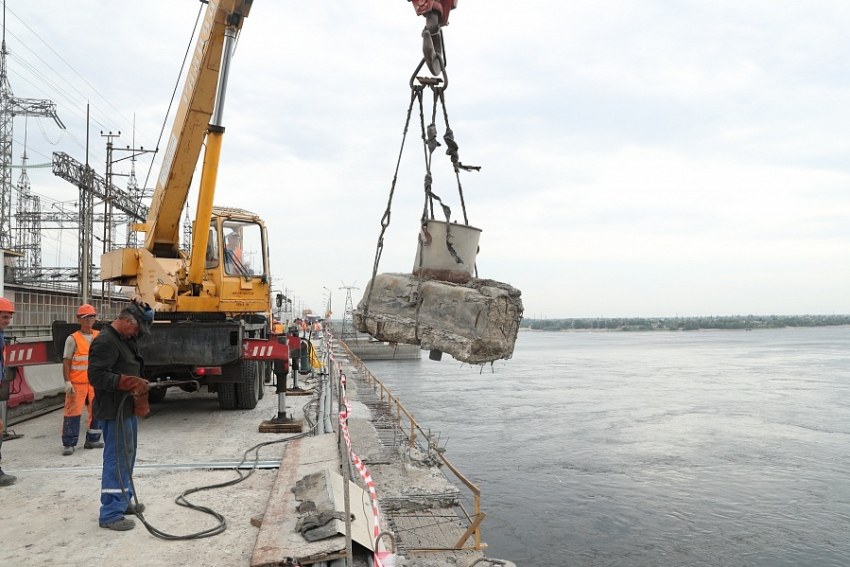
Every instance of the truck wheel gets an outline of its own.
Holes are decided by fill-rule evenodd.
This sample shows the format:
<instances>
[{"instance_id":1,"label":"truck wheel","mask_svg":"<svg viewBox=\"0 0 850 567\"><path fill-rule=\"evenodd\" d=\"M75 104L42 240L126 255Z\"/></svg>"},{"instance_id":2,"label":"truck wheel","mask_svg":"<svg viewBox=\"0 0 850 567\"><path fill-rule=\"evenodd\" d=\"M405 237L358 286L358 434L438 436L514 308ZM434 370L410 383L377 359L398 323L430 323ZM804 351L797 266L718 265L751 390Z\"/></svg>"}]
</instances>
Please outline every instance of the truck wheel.
<instances>
[{"instance_id":1,"label":"truck wheel","mask_svg":"<svg viewBox=\"0 0 850 567\"><path fill-rule=\"evenodd\" d=\"M257 363L253 361L243 361L242 366L242 381L236 385L236 389L237 405L239 409L255 409L259 400L259 394L262 384L259 368Z\"/></svg>"},{"instance_id":2,"label":"truck wheel","mask_svg":"<svg viewBox=\"0 0 850 567\"><path fill-rule=\"evenodd\" d=\"M155 388L150 388L148 392L148 399L149 403L159 403L163 402L167 394L168 388L162 387Z\"/></svg>"},{"instance_id":3,"label":"truck wheel","mask_svg":"<svg viewBox=\"0 0 850 567\"><path fill-rule=\"evenodd\" d=\"M219 403L221 409L228 410L237 409L236 384L230 383L220 383L216 385L216 389Z\"/></svg>"}]
</instances>

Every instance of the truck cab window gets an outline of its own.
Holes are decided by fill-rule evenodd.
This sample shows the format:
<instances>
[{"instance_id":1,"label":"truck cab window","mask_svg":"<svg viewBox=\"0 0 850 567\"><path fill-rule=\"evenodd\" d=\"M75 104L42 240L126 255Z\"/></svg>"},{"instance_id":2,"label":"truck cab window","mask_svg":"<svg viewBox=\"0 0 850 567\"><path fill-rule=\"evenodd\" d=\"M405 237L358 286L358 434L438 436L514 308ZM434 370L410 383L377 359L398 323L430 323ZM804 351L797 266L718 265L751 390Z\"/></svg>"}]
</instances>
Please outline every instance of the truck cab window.
<instances>
[{"instance_id":1,"label":"truck cab window","mask_svg":"<svg viewBox=\"0 0 850 567\"><path fill-rule=\"evenodd\" d=\"M219 262L219 244L215 222L210 226L205 259L205 267L208 269L217 267Z\"/></svg>"},{"instance_id":2,"label":"truck cab window","mask_svg":"<svg viewBox=\"0 0 850 567\"><path fill-rule=\"evenodd\" d=\"M222 234L225 247L224 253L225 271L226 275L246 276L263 275L265 271L263 252L262 231L259 224L247 222L225 221L222 225Z\"/></svg>"}]
</instances>

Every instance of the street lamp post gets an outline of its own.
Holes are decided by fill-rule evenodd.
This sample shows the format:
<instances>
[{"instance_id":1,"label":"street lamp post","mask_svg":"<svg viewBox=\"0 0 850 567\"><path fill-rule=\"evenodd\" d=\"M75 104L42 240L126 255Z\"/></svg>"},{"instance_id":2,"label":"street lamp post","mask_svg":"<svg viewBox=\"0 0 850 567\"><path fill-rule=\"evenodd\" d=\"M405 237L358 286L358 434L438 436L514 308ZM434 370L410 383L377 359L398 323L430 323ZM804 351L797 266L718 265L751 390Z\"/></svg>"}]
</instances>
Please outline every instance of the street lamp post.
<instances>
[{"instance_id":1,"label":"street lamp post","mask_svg":"<svg viewBox=\"0 0 850 567\"><path fill-rule=\"evenodd\" d=\"M328 288L323 286L323 289L327 290L328 292L327 309L326 314L326 318L329 318L332 313L332 291Z\"/></svg>"}]
</instances>

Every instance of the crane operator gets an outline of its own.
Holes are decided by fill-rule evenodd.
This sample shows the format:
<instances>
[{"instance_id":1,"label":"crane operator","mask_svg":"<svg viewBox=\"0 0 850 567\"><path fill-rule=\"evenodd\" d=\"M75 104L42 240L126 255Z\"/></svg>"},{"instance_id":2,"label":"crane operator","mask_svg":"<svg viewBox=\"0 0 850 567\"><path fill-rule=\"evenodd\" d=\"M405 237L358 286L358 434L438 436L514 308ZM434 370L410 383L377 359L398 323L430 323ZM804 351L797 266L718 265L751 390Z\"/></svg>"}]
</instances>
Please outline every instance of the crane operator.
<instances>
[{"instance_id":1,"label":"crane operator","mask_svg":"<svg viewBox=\"0 0 850 567\"><path fill-rule=\"evenodd\" d=\"M237 232L231 232L226 236L225 259L225 267L226 273L233 275L243 273L245 270L242 260L241 238Z\"/></svg>"}]
</instances>

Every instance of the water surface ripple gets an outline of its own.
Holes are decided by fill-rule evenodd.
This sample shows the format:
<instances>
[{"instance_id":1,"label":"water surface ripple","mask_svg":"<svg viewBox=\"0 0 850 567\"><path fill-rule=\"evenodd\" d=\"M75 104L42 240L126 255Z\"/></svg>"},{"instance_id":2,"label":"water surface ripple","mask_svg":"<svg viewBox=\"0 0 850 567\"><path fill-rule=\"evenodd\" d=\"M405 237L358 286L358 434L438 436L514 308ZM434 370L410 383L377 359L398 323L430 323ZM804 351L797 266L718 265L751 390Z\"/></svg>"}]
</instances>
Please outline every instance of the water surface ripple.
<instances>
[{"instance_id":1,"label":"water surface ripple","mask_svg":"<svg viewBox=\"0 0 850 567\"><path fill-rule=\"evenodd\" d=\"M486 518L482 531L491 557L510 559L522 566L604 566L845 567L850 565L850 418L850 327L761 331L620 333L612 332L521 332L513 359L482 369L462 365L445 356L443 362L423 361L373 362L367 364L421 422L448 440L448 457L482 489Z\"/></svg>"}]
</instances>

